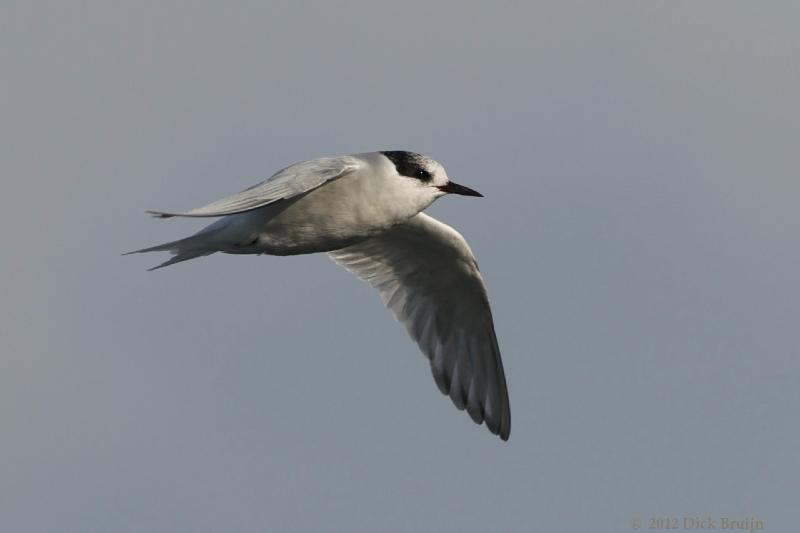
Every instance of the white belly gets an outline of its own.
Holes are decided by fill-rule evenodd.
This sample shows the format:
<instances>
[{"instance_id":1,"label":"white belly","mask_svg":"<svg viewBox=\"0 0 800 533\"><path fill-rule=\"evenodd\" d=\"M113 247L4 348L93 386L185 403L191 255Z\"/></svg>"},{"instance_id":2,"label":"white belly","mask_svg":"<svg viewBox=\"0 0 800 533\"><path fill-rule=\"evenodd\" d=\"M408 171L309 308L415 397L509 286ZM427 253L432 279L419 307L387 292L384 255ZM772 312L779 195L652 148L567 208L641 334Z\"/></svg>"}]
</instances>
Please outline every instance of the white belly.
<instances>
[{"instance_id":1,"label":"white belly","mask_svg":"<svg viewBox=\"0 0 800 533\"><path fill-rule=\"evenodd\" d=\"M249 212L230 216L225 233L230 246L223 246L221 250L230 253L260 253L274 255L290 255L331 251L345 247L380 233L392 226L409 218L419 212L419 206L410 202L396 201L396 195L383 183L358 177L345 176L322 186L300 197L278 202Z\"/></svg>"}]
</instances>

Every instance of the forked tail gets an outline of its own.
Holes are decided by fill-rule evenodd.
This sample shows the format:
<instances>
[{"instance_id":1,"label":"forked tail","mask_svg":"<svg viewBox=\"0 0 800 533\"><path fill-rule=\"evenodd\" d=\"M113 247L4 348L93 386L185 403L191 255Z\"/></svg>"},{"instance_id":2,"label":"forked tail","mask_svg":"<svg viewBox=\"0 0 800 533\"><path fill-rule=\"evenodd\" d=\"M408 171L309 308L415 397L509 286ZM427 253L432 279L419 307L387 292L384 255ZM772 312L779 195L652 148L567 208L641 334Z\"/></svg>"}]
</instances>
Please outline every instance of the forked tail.
<instances>
[{"instance_id":1,"label":"forked tail","mask_svg":"<svg viewBox=\"0 0 800 533\"><path fill-rule=\"evenodd\" d=\"M147 270L151 271L184 261L213 254L219 250L215 238L225 226L222 219L208 226L199 232L189 237L174 241L125 253L121 255L127 255L139 253L162 251L167 251L173 254L172 258Z\"/></svg>"}]
</instances>

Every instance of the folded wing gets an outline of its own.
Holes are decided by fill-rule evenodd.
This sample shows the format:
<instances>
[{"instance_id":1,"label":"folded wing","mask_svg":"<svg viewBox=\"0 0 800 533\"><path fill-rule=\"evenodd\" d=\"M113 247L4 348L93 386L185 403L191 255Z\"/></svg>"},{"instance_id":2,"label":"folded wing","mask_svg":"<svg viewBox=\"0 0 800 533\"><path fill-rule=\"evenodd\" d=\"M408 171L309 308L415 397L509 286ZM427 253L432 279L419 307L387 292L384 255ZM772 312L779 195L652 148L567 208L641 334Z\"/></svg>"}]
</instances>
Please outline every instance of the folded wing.
<instances>
[{"instance_id":1,"label":"folded wing","mask_svg":"<svg viewBox=\"0 0 800 533\"><path fill-rule=\"evenodd\" d=\"M475 259L464 238L452 228L421 213L404 223L396 226L384 233L355 245L329 253L333 260L379 290L384 302L398 320L402 322L429 360L435 381L442 393L449 395L456 407L466 410L476 423L485 422L490 431L507 441L510 431L510 409L504 373L486 290Z\"/></svg>"},{"instance_id":2,"label":"folded wing","mask_svg":"<svg viewBox=\"0 0 800 533\"><path fill-rule=\"evenodd\" d=\"M360 165L357 159L349 156L323 158L297 163L279 171L268 179L241 192L201 207L182 212L148 211L152 215L162 218L176 217L216 217L239 213L259 208L276 201L287 199L312 190L329 181L341 177L358 169Z\"/></svg>"}]
</instances>

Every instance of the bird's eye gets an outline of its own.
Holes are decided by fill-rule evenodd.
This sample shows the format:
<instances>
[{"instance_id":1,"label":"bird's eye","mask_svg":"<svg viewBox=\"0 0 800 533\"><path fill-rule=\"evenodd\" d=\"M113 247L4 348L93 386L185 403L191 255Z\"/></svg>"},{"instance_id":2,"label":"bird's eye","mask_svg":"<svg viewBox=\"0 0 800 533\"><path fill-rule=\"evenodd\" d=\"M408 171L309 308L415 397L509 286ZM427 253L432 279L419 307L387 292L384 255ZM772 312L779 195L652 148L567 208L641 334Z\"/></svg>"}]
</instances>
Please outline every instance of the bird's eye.
<instances>
[{"instance_id":1,"label":"bird's eye","mask_svg":"<svg viewBox=\"0 0 800 533\"><path fill-rule=\"evenodd\" d=\"M420 179L420 180L427 181L432 179L431 175L427 170L423 169L419 168L416 173L416 177Z\"/></svg>"}]
</instances>

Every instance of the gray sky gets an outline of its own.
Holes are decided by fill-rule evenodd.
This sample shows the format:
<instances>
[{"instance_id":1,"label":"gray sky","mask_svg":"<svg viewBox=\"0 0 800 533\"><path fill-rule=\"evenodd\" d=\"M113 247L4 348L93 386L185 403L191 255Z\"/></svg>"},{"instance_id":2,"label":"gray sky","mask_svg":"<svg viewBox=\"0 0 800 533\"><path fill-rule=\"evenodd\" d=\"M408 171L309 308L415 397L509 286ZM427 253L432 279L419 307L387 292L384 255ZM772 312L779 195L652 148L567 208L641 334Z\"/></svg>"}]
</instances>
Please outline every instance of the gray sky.
<instances>
[{"instance_id":1,"label":"gray sky","mask_svg":"<svg viewBox=\"0 0 800 533\"><path fill-rule=\"evenodd\" d=\"M628 532L635 517L756 517L775 533L797 529L800 380L800 242L798 8L795 2L672 1L668 2L390 2L6 2L0 6L0 183L3 274L0 284L0 513L4 531L23 532L601 531ZM241 189L300 159L380 149L409 149L429 154L445 164L452 179L485 193L486 199L445 198L428 210L466 235L488 283L513 406L511 440L506 444L474 424L437 391L424 359L372 290L321 255L289 258L213 256L148 274L161 256L119 257L121 252L183 236L201 226L195 221L158 221L143 215L144 208L190 208Z\"/></svg>"}]
</instances>

